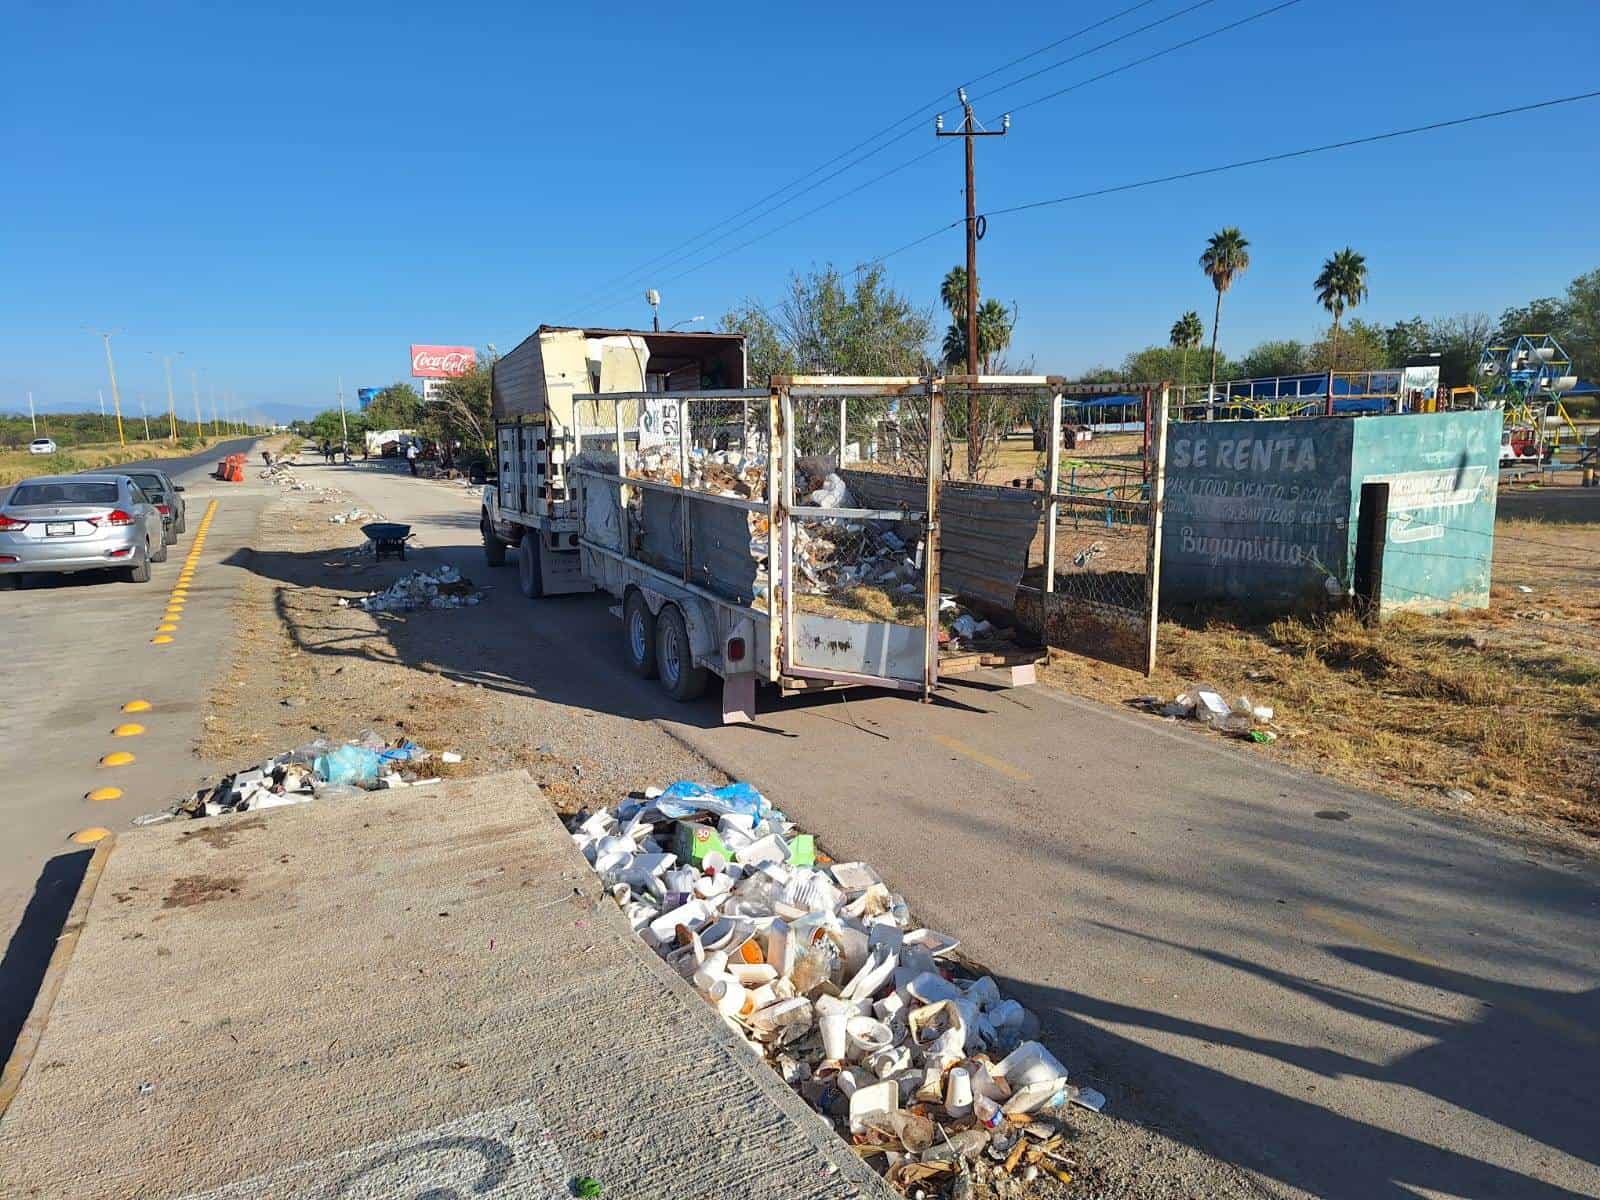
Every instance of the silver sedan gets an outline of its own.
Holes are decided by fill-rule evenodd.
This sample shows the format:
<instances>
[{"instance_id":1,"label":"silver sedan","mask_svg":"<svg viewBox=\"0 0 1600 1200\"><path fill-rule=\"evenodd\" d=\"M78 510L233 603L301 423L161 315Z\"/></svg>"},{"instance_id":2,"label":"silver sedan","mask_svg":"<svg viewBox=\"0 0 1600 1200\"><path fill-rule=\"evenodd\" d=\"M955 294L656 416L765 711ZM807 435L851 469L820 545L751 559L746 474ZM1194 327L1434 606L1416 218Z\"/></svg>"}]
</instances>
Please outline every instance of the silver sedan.
<instances>
[{"instance_id":1,"label":"silver sedan","mask_svg":"<svg viewBox=\"0 0 1600 1200\"><path fill-rule=\"evenodd\" d=\"M160 514L155 503L126 475L103 474L37 477L15 485L0 505L0 586L13 586L26 573L60 573L110 569L124 572L129 581L143 583L151 579L151 563L164 561L168 555Z\"/></svg>"}]
</instances>

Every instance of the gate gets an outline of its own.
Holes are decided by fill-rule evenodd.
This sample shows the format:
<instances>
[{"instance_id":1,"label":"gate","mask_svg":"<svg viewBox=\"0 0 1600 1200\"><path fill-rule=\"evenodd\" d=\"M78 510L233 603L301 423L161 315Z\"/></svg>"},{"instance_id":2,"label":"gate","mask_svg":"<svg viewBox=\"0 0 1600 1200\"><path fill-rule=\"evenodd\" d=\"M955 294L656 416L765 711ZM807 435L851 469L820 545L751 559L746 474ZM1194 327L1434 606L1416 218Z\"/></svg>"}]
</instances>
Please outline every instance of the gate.
<instances>
[{"instance_id":1,"label":"gate","mask_svg":"<svg viewBox=\"0 0 1600 1200\"><path fill-rule=\"evenodd\" d=\"M1049 434L1043 472L1045 493L1042 543L1037 564L1018 596L1018 615L1051 645L1144 672L1153 672L1156 651L1161 524L1164 484L1168 389L1163 385L1129 388L1114 384L1062 385L1049 406Z\"/></svg>"},{"instance_id":2,"label":"gate","mask_svg":"<svg viewBox=\"0 0 1600 1200\"><path fill-rule=\"evenodd\" d=\"M938 672L937 495L942 434L940 381L914 378L780 377L774 381L775 442L781 461L777 508L781 576L779 648L782 674L796 679L873 684L931 695ZM839 475L845 467L911 476L920 482L921 508L875 508L861 505Z\"/></svg>"}]
</instances>

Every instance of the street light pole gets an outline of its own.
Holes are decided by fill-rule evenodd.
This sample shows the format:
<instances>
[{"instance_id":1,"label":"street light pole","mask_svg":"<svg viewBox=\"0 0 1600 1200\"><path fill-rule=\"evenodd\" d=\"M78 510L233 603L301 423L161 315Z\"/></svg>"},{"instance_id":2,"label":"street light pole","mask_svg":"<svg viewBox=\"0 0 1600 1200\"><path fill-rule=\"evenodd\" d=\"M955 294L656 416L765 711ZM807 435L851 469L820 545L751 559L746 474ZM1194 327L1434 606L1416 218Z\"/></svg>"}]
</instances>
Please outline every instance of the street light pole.
<instances>
[{"instance_id":1,"label":"street light pole","mask_svg":"<svg viewBox=\"0 0 1600 1200\"><path fill-rule=\"evenodd\" d=\"M151 436L147 412L143 397L142 392L138 392L137 397L141 415L143 422L146 442L153 440Z\"/></svg>"},{"instance_id":2,"label":"street light pole","mask_svg":"<svg viewBox=\"0 0 1600 1200\"><path fill-rule=\"evenodd\" d=\"M214 438L220 435L217 416L218 412L217 405L215 383L208 378L208 391L210 403L212 434Z\"/></svg>"},{"instance_id":3,"label":"street light pole","mask_svg":"<svg viewBox=\"0 0 1600 1200\"><path fill-rule=\"evenodd\" d=\"M197 369L191 368L191 384L195 415L196 434L197 438L203 437L203 426L198 389Z\"/></svg>"},{"instance_id":4,"label":"street light pole","mask_svg":"<svg viewBox=\"0 0 1600 1200\"><path fill-rule=\"evenodd\" d=\"M32 429L32 435L37 438L37 422L34 409L33 393L30 390L27 394L28 398L30 418L30 422Z\"/></svg>"},{"instance_id":5,"label":"street light pole","mask_svg":"<svg viewBox=\"0 0 1600 1200\"><path fill-rule=\"evenodd\" d=\"M337 379L337 390L340 410L343 444L347 450L349 442L348 428L342 390L342 374Z\"/></svg>"},{"instance_id":6,"label":"street light pole","mask_svg":"<svg viewBox=\"0 0 1600 1200\"><path fill-rule=\"evenodd\" d=\"M177 430L175 414L175 403L172 379L171 366L173 357L181 357L181 351L171 355L163 355L162 359L169 402L169 437L171 442L176 443L177 439Z\"/></svg>"},{"instance_id":7,"label":"street light pole","mask_svg":"<svg viewBox=\"0 0 1600 1200\"><path fill-rule=\"evenodd\" d=\"M97 391L100 412L102 417L102 434L104 435L108 432L106 415L104 401L104 393L102 388Z\"/></svg>"},{"instance_id":8,"label":"street light pole","mask_svg":"<svg viewBox=\"0 0 1600 1200\"><path fill-rule=\"evenodd\" d=\"M117 424L119 445L126 446L120 403L120 396L111 347L111 332L103 332L99 335L103 338Z\"/></svg>"}]
</instances>

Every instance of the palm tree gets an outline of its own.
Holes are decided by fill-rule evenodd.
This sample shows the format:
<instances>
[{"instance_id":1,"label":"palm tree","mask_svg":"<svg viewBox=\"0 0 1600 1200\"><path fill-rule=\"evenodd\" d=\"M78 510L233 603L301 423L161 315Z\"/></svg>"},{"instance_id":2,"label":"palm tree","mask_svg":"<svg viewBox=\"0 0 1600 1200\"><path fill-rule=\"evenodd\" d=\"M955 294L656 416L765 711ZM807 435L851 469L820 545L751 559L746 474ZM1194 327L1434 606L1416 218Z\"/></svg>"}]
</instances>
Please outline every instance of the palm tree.
<instances>
[{"instance_id":1,"label":"palm tree","mask_svg":"<svg viewBox=\"0 0 1600 1200\"><path fill-rule=\"evenodd\" d=\"M995 358L1003 353L1010 344L1016 321L1016 312L1007 309L999 300L992 299L981 302L978 309L978 364L980 374L990 373ZM942 359L946 366L959 366L967 361L967 333L964 321L952 320L946 331L941 348Z\"/></svg>"},{"instance_id":2,"label":"palm tree","mask_svg":"<svg viewBox=\"0 0 1600 1200\"><path fill-rule=\"evenodd\" d=\"M1204 328L1197 312L1190 310L1182 315L1173 325L1170 332L1170 345L1182 351L1181 383L1187 385L1187 355L1189 351L1199 346L1204 336Z\"/></svg>"},{"instance_id":3,"label":"palm tree","mask_svg":"<svg viewBox=\"0 0 1600 1200\"><path fill-rule=\"evenodd\" d=\"M1212 335L1210 373L1211 384L1216 383L1217 343L1222 295L1232 284L1235 278L1246 271L1250 263L1249 244L1237 227L1227 227L1211 236L1199 261L1203 271L1215 287L1217 295Z\"/></svg>"},{"instance_id":4,"label":"palm tree","mask_svg":"<svg viewBox=\"0 0 1600 1200\"><path fill-rule=\"evenodd\" d=\"M1358 305L1368 297L1367 270L1364 257L1348 246L1326 260L1314 284L1319 302L1333 317L1330 350L1330 369L1337 369L1337 343L1340 321L1345 311Z\"/></svg>"},{"instance_id":5,"label":"palm tree","mask_svg":"<svg viewBox=\"0 0 1600 1200\"><path fill-rule=\"evenodd\" d=\"M941 302L950 313L954 323L964 326L966 317L967 279L965 268L959 265L952 268L943 279L940 288Z\"/></svg>"}]
</instances>

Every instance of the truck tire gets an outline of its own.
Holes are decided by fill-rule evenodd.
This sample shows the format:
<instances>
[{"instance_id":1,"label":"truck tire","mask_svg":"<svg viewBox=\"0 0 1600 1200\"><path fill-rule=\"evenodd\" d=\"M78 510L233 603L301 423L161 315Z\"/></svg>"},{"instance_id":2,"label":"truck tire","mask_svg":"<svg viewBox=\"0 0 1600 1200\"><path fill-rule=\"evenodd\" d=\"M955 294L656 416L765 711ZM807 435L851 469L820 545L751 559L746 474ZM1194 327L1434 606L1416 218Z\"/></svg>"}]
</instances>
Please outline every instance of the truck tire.
<instances>
[{"instance_id":1,"label":"truck tire","mask_svg":"<svg viewBox=\"0 0 1600 1200\"><path fill-rule=\"evenodd\" d=\"M706 689L709 672L704 668L693 665L692 650L685 620L679 609L673 605L664 605L658 615L656 626L657 666L661 685L671 698L679 702L688 702L699 698Z\"/></svg>"},{"instance_id":2,"label":"truck tire","mask_svg":"<svg viewBox=\"0 0 1600 1200\"><path fill-rule=\"evenodd\" d=\"M656 619L640 592L634 590L627 594L623 611L626 661L630 670L641 678L654 678L658 672L656 656Z\"/></svg>"},{"instance_id":3,"label":"truck tire","mask_svg":"<svg viewBox=\"0 0 1600 1200\"><path fill-rule=\"evenodd\" d=\"M152 577L150 554L150 548L147 540L145 547L145 554L139 562L127 568L127 581L134 583L148 583Z\"/></svg>"},{"instance_id":4,"label":"truck tire","mask_svg":"<svg viewBox=\"0 0 1600 1200\"><path fill-rule=\"evenodd\" d=\"M530 530L524 534L518 550L518 579L519 587L523 595L531 599L541 597L543 593L540 544L537 532Z\"/></svg>"},{"instance_id":5,"label":"truck tire","mask_svg":"<svg viewBox=\"0 0 1600 1200\"><path fill-rule=\"evenodd\" d=\"M168 548L169 544L166 539L164 530L162 541L160 543L159 552L153 555L150 561L159 563L168 561L169 552Z\"/></svg>"},{"instance_id":6,"label":"truck tire","mask_svg":"<svg viewBox=\"0 0 1600 1200\"><path fill-rule=\"evenodd\" d=\"M495 534L486 512L480 519L480 526L486 562L489 567L505 566L506 561L507 544Z\"/></svg>"}]
</instances>

